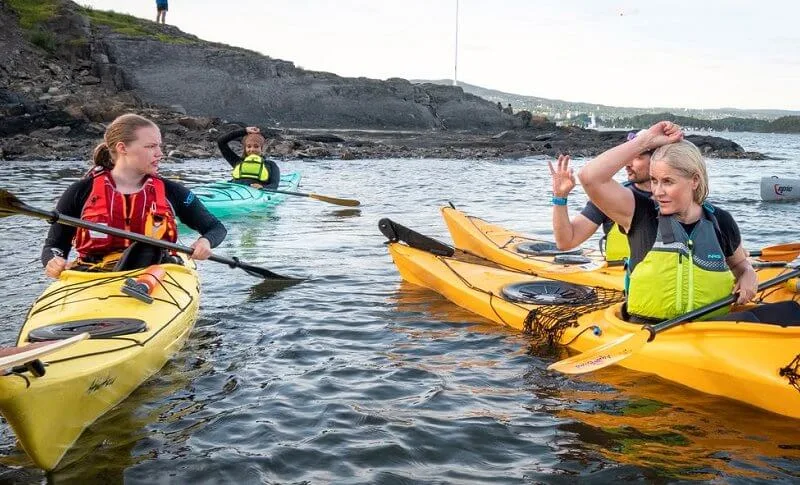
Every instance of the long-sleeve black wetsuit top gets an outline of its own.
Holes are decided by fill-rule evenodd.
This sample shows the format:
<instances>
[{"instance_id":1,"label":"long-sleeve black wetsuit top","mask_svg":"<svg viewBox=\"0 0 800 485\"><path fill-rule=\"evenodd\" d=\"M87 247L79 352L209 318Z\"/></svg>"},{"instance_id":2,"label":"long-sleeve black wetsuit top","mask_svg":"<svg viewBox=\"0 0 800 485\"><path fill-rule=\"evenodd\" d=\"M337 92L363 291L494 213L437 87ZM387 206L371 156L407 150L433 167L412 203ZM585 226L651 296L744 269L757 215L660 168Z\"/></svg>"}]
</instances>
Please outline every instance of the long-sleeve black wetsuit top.
<instances>
[{"instance_id":1,"label":"long-sleeve black wetsuit top","mask_svg":"<svg viewBox=\"0 0 800 485\"><path fill-rule=\"evenodd\" d=\"M166 196L178 219L187 226L201 234L208 241L213 249L223 241L227 234L227 230L221 222L207 210L200 200L187 188L180 184L170 180L162 179L164 183ZM57 204L56 210L65 215L80 218L84 205L91 192L93 179L89 177L80 180L72 184L63 194ZM76 228L62 224L54 223L50 228L41 256L44 267L53 256L51 249L56 248L61 250L66 258L72 247L72 241L76 232Z\"/></svg>"},{"instance_id":2,"label":"long-sleeve black wetsuit top","mask_svg":"<svg viewBox=\"0 0 800 485\"><path fill-rule=\"evenodd\" d=\"M218 138L218 145L221 153L227 162L234 168L244 159L232 150L229 145L231 141L243 138L247 133L246 129L241 129L232 131ZM272 160L265 158L263 159L269 173L269 178L264 187L274 189L278 188L280 181L280 170L277 164Z\"/></svg>"}]
</instances>

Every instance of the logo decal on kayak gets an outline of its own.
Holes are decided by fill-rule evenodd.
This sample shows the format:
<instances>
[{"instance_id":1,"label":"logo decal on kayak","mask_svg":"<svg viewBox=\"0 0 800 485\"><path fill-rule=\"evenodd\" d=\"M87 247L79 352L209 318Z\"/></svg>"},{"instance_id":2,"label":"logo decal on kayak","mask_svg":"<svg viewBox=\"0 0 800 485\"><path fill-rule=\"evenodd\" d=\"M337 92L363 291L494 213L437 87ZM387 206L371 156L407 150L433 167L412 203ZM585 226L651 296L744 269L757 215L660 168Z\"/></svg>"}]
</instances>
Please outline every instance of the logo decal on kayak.
<instances>
[{"instance_id":1,"label":"logo decal on kayak","mask_svg":"<svg viewBox=\"0 0 800 485\"><path fill-rule=\"evenodd\" d=\"M107 377L101 378L95 378L87 390L87 394L91 394L105 387L108 387L115 383L116 378L109 375L105 376Z\"/></svg>"},{"instance_id":2,"label":"logo decal on kayak","mask_svg":"<svg viewBox=\"0 0 800 485\"><path fill-rule=\"evenodd\" d=\"M793 188L792 186L782 186L778 184L774 184L774 190L776 194L780 196L786 194L784 193L792 192Z\"/></svg>"}]
</instances>

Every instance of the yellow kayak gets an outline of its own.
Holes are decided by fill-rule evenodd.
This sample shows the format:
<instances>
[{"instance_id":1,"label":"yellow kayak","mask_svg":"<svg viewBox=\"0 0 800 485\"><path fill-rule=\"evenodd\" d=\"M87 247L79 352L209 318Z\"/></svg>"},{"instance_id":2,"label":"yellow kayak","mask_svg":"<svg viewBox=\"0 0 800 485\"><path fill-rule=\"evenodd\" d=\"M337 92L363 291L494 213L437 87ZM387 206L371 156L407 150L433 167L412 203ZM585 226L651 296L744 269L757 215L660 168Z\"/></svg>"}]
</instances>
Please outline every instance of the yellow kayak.
<instances>
[{"instance_id":1,"label":"yellow kayak","mask_svg":"<svg viewBox=\"0 0 800 485\"><path fill-rule=\"evenodd\" d=\"M623 291L624 285L624 269L622 265L608 266L599 250L581 248L573 251L557 251L554 243L535 239L488 222L480 218L468 215L452 207L443 207L441 211L456 248L508 268L537 276L573 283L595 286ZM758 264L767 265L771 262L787 262L797 257L800 252L800 243L788 243L768 247L751 254L757 257L751 259L758 272Z\"/></svg>"},{"instance_id":2,"label":"yellow kayak","mask_svg":"<svg viewBox=\"0 0 800 485\"><path fill-rule=\"evenodd\" d=\"M120 292L126 280L142 274L144 270L100 273L66 271L35 301L20 332L17 346L29 345L31 340L59 338L89 330L93 337L55 352L41 359L47 364L45 374L39 378L26 368L0 377L0 411L12 428L22 447L36 465L46 470L54 469L86 427L123 400L147 379L158 371L183 345L197 318L199 302L199 281L193 261L184 260L185 265L163 264L165 275L152 292L152 304Z\"/></svg>"},{"instance_id":3,"label":"yellow kayak","mask_svg":"<svg viewBox=\"0 0 800 485\"><path fill-rule=\"evenodd\" d=\"M461 307L499 324L526 331L582 352L641 329L641 325L622 321L618 316L622 294L615 291L556 282L501 268L485 260L469 261L460 253L451 256L437 255L396 242L390 242L389 251L403 279L411 283L434 290ZM651 373L697 390L734 399L783 415L800 419L800 326L782 327L774 324L714 321L688 323L664 332L634 355L618 364L637 371ZM794 282L766 290L758 295L771 301L800 300L800 293L794 291L798 285ZM759 271L759 280L767 280L789 270L782 268L766 268ZM528 293L536 303L528 303L517 297L526 295L524 288L537 286Z\"/></svg>"},{"instance_id":4,"label":"yellow kayak","mask_svg":"<svg viewBox=\"0 0 800 485\"><path fill-rule=\"evenodd\" d=\"M554 244L529 237L490 223L480 218L468 215L452 207L443 207L441 211L456 248L512 269L538 276L573 283L590 285L623 291L624 281L624 266L608 266L600 250L582 249L563 252L555 250Z\"/></svg>"}]
</instances>

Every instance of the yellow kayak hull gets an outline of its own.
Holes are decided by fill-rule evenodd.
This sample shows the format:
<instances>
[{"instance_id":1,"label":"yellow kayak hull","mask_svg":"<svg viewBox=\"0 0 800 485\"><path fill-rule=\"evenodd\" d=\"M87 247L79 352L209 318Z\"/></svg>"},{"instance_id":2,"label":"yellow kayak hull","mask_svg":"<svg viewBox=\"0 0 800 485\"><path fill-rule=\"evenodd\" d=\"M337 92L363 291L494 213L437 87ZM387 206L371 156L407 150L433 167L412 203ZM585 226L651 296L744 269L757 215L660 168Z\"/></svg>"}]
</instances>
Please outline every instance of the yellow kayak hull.
<instances>
[{"instance_id":1,"label":"yellow kayak hull","mask_svg":"<svg viewBox=\"0 0 800 485\"><path fill-rule=\"evenodd\" d=\"M788 377L780 375L780 369L788 366L800 353L800 327L784 327L768 324L714 321L689 323L664 332L634 355L622 361L619 365L634 370L653 374L703 392L735 399L772 412L800 419L800 389L792 386ZM540 279L532 276L486 264L467 261L457 255L453 257L438 256L397 243L390 243L389 251L403 279L411 283L436 291L454 303L493 322L524 331L531 312L541 306L509 301L502 296L502 289L511 284ZM614 305L578 317L574 326L567 327L559 336L558 342L581 352L641 329L641 325L628 323L618 318L619 304ZM771 290L771 301L800 300L800 295L781 285ZM768 279L789 270L770 268L759 273L760 279Z\"/></svg>"},{"instance_id":2,"label":"yellow kayak hull","mask_svg":"<svg viewBox=\"0 0 800 485\"><path fill-rule=\"evenodd\" d=\"M20 332L17 345L26 345L29 332L47 325L86 319L132 318L145 320L146 331L105 338L92 338L58 351L42 359L47 363L45 376L36 377L28 372L0 376L0 411L14 431L22 447L37 466L46 470L54 469L85 428L124 399L165 364L184 344L197 318L199 303L199 280L192 262L186 260L186 266L171 264L162 265L167 275L152 293L153 303L148 304L124 294L120 290L126 278L135 277L143 271L96 273L65 271L34 303Z\"/></svg>"},{"instance_id":3,"label":"yellow kayak hull","mask_svg":"<svg viewBox=\"0 0 800 485\"><path fill-rule=\"evenodd\" d=\"M477 217L471 216L451 207L442 207L441 212L453 240L455 247L463 251L494 262L505 267L533 275L571 283L595 286L622 291L624 286L624 268L620 266L607 266L605 259L599 250L581 249L581 255L591 259L590 263L571 265L559 264L555 262L555 256L534 256L521 253L516 249L520 244L543 242L487 222Z\"/></svg>"}]
</instances>

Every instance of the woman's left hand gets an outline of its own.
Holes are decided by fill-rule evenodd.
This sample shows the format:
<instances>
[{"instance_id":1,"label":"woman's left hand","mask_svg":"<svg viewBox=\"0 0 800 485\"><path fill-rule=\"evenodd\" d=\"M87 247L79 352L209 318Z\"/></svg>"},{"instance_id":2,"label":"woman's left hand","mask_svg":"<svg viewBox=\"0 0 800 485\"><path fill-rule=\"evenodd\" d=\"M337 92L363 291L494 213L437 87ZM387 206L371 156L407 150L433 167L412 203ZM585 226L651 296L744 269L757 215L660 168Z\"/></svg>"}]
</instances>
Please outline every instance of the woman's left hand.
<instances>
[{"instance_id":1,"label":"woman's left hand","mask_svg":"<svg viewBox=\"0 0 800 485\"><path fill-rule=\"evenodd\" d=\"M738 294L736 302L737 304L742 305L751 301L755 296L757 292L757 284L758 286L757 276L754 270L751 267L741 275L736 282L733 289L733 294Z\"/></svg>"},{"instance_id":2,"label":"woman's left hand","mask_svg":"<svg viewBox=\"0 0 800 485\"><path fill-rule=\"evenodd\" d=\"M190 246L193 250L193 251L190 257L195 260L205 260L209 258L212 253L209 241L205 238L201 237Z\"/></svg>"}]
</instances>

